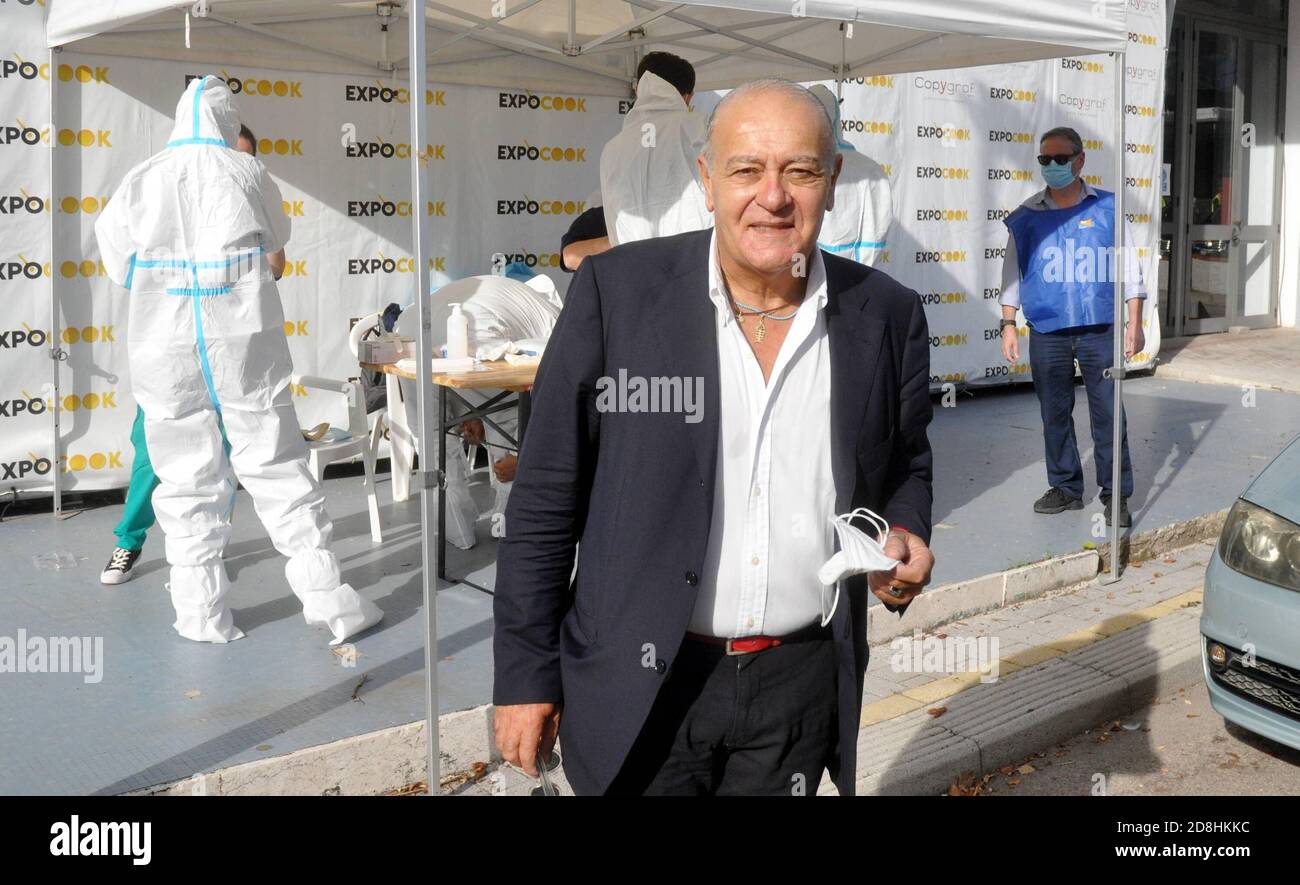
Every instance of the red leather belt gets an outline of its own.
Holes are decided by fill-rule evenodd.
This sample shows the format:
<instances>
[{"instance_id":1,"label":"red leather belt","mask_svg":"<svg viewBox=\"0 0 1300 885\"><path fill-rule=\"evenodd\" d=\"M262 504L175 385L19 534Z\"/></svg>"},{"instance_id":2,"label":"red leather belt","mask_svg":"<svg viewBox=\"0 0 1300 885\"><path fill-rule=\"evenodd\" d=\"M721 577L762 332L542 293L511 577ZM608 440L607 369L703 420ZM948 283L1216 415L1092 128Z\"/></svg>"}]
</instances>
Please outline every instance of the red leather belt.
<instances>
[{"instance_id":1,"label":"red leather belt","mask_svg":"<svg viewBox=\"0 0 1300 885\"><path fill-rule=\"evenodd\" d=\"M820 639L828 639L832 636L829 627L822 628L819 624L780 637L766 636L753 636L733 639L689 632L685 635L689 639L711 645L724 646L726 655L735 656L755 653L792 643Z\"/></svg>"}]
</instances>

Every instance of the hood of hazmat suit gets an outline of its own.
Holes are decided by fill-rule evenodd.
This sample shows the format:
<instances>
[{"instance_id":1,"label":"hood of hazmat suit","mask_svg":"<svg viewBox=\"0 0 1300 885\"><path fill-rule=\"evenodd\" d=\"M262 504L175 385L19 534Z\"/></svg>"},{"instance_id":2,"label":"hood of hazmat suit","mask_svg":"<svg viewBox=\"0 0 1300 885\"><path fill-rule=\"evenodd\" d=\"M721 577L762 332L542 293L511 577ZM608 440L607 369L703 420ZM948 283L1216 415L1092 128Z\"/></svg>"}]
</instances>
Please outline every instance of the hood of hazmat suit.
<instances>
[{"instance_id":1,"label":"hood of hazmat suit","mask_svg":"<svg viewBox=\"0 0 1300 885\"><path fill-rule=\"evenodd\" d=\"M639 79L635 104L624 119L622 131L603 147L600 162L600 193L611 245L709 228L713 223L698 174L697 158L704 148L706 132L704 114L692 113L675 87L649 71Z\"/></svg>"},{"instance_id":2,"label":"hood of hazmat suit","mask_svg":"<svg viewBox=\"0 0 1300 885\"><path fill-rule=\"evenodd\" d=\"M833 208L826 213L818 238L819 248L870 266L876 263L886 248L888 232L892 223L892 196L889 178L882 166L859 151L842 137L839 101L827 86L817 84L810 89L827 110L842 158L841 170L836 184Z\"/></svg>"},{"instance_id":3,"label":"hood of hazmat suit","mask_svg":"<svg viewBox=\"0 0 1300 885\"><path fill-rule=\"evenodd\" d=\"M284 315L266 256L284 247L291 231L279 190L262 162L235 149L240 123L232 92L219 78L208 76L191 79L177 106L174 130L164 149L129 171L94 225L108 277L129 291L128 359L134 395L144 412L147 444L160 484L152 503L165 536L176 631L188 639L222 642L242 637L224 601L230 583L221 556L228 540L237 479L244 484L277 550L287 557L286 578L303 605L306 622L328 626L336 643L381 619L382 611L341 581L338 561L327 545L332 528L318 482L310 472L289 385L292 366L283 327Z\"/></svg>"}]
</instances>

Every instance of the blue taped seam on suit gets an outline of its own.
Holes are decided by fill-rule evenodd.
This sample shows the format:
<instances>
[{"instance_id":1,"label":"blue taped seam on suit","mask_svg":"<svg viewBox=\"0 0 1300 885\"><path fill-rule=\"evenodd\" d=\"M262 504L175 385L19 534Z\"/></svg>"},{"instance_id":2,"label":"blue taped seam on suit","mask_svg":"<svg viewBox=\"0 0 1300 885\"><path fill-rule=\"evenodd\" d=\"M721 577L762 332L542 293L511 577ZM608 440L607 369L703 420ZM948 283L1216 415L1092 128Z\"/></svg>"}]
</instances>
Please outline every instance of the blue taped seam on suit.
<instances>
[{"instance_id":1,"label":"blue taped seam on suit","mask_svg":"<svg viewBox=\"0 0 1300 885\"><path fill-rule=\"evenodd\" d=\"M855 250L859 248L882 248L886 245L886 241L854 241L856 242L840 245L830 245L818 243L819 248L831 252L839 252L851 250Z\"/></svg>"},{"instance_id":2,"label":"blue taped seam on suit","mask_svg":"<svg viewBox=\"0 0 1300 885\"><path fill-rule=\"evenodd\" d=\"M137 260L136 253L133 252L130 257L129 261L128 270L124 284L124 288L130 291L132 286L134 270L136 266Z\"/></svg>"},{"instance_id":3,"label":"blue taped seam on suit","mask_svg":"<svg viewBox=\"0 0 1300 885\"><path fill-rule=\"evenodd\" d=\"M228 147L223 139L209 138L191 138L170 141L164 146L168 148L188 145L212 145L224 147Z\"/></svg>"},{"instance_id":4,"label":"blue taped seam on suit","mask_svg":"<svg viewBox=\"0 0 1300 885\"><path fill-rule=\"evenodd\" d=\"M231 290L230 286L222 286L211 288L170 288L166 289L166 294L176 296L203 297L216 296L230 294Z\"/></svg>"}]
</instances>

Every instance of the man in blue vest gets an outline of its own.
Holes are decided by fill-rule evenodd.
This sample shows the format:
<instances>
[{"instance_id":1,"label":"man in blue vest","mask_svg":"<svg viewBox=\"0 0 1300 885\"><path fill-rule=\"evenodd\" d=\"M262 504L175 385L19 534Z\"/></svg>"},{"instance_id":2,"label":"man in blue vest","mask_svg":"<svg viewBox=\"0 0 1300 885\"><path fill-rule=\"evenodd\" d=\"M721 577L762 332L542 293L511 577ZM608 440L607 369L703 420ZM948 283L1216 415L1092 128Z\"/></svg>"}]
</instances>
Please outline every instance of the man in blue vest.
<instances>
[{"instance_id":1,"label":"man in blue vest","mask_svg":"<svg viewBox=\"0 0 1300 885\"><path fill-rule=\"evenodd\" d=\"M1057 127L1042 135L1038 160L1046 186L1007 217L1008 237L1001 290L1003 356L1010 362L1019 362L1020 349L1015 317L1017 309L1023 310L1029 329L1029 358L1043 423L1049 490L1034 503L1034 511L1048 514L1083 508L1083 472L1073 422L1075 360L1079 365L1088 399L1097 480L1108 526L1112 520L1112 480L1114 384L1102 374L1112 363L1116 256L1113 193L1091 187L1079 176L1086 160L1080 135L1073 128ZM1130 230L1126 224L1125 296L1128 319L1125 336L1125 356L1131 358L1146 346L1140 318L1145 295ZM1127 500L1134 488L1126 432L1123 438L1119 518L1121 527L1132 525Z\"/></svg>"}]
</instances>

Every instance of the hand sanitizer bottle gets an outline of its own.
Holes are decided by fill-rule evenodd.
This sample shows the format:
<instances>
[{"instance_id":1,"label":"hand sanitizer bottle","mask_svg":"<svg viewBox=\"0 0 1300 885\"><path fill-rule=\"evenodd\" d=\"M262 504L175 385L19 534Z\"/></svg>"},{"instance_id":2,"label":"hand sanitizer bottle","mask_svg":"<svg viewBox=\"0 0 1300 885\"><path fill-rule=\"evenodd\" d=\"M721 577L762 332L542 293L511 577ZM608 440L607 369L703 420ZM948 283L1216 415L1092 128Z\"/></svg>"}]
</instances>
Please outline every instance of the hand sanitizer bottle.
<instances>
[{"instance_id":1,"label":"hand sanitizer bottle","mask_svg":"<svg viewBox=\"0 0 1300 885\"><path fill-rule=\"evenodd\" d=\"M468 356L468 322L461 310L459 302L450 305L452 311L447 320L446 335L446 356L450 359L464 358Z\"/></svg>"}]
</instances>

